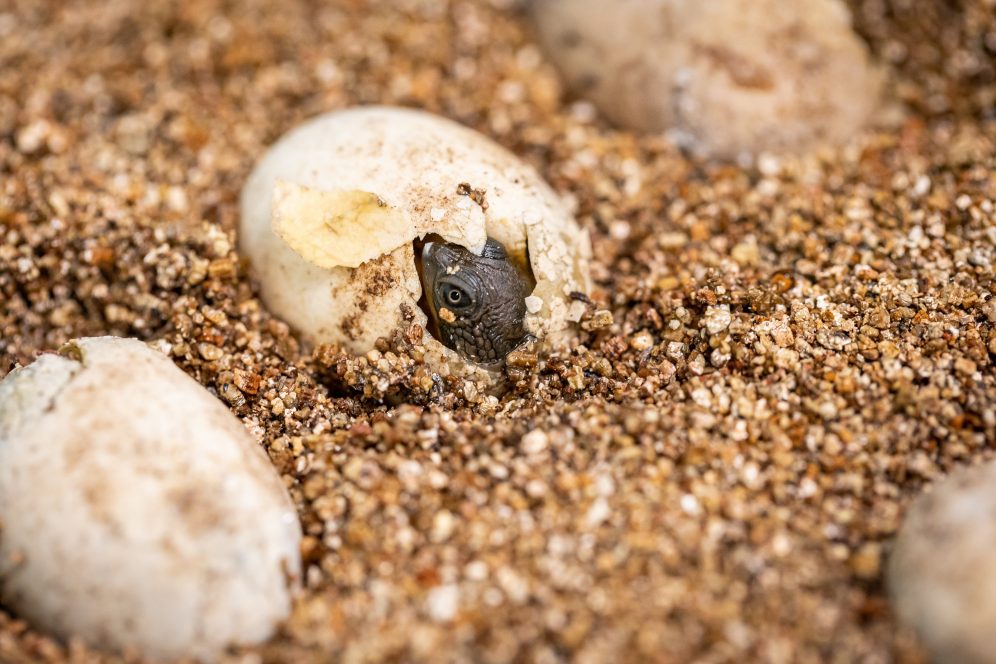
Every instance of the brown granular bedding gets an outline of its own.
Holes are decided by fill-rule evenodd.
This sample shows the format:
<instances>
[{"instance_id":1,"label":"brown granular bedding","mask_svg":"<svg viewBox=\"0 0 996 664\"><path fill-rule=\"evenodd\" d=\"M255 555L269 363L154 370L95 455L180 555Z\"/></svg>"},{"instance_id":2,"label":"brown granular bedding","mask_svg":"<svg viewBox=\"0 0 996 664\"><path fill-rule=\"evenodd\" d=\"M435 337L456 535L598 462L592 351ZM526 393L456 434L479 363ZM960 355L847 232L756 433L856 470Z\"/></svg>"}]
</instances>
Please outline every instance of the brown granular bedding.
<instances>
[{"instance_id":1,"label":"brown granular bedding","mask_svg":"<svg viewBox=\"0 0 996 664\"><path fill-rule=\"evenodd\" d=\"M530 662L692 661L851 662L921 661L921 650L890 613L881 565L907 503L926 485L958 465L990 458L996 438L996 309L993 261L996 256L996 10L990 0L852 0L858 29L891 68L891 108L879 126L840 151L744 168L689 160L663 140L614 131L565 91L511 2L453 0L223 1L217 0L0 0L0 375L75 336L114 334L162 341L178 365L224 398L265 446L296 500L305 531L306 591L282 633L262 648L232 654L243 662L411 661ZM419 106L476 127L536 165L553 186L576 202L579 222L593 233L595 301L572 349L548 355L519 354L508 371L514 388L496 401L466 382L431 377L405 332L362 359L332 348L306 349L262 305L234 246L240 186L264 147L305 117L365 102ZM75 643L59 644L0 611L0 662L119 662Z\"/></svg>"}]
</instances>

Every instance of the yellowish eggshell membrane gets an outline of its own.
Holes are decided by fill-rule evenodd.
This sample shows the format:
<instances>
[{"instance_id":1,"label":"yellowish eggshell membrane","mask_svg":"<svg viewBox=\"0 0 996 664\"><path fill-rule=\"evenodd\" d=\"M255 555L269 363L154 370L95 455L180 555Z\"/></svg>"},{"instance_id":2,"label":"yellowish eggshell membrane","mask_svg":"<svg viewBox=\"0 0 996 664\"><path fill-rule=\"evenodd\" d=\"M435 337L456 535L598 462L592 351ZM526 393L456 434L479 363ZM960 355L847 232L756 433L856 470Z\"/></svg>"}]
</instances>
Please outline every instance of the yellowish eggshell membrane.
<instances>
[{"instance_id":1,"label":"yellowish eggshell membrane","mask_svg":"<svg viewBox=\"0 0 996 664\"><path fill-rule=\"evenodd\" d=\"M389 253L417 237L417 232L410 220L401 212L390 207L375 194L359 191L319 191L278 180L275 186L273 208L273 231L305 260L324 269L340 267L356 268L364 263Z\"/></svg>"}]
</instances>

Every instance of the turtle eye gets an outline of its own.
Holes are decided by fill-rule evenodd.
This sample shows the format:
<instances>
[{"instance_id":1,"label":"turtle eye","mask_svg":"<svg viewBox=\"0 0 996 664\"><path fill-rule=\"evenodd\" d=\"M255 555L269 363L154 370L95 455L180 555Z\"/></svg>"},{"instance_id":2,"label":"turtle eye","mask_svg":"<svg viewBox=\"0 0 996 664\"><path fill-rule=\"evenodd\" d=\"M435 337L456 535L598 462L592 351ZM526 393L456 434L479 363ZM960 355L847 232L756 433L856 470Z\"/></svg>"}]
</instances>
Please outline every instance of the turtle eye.
<instances>
[{"instance_id":1,"label":"turtle eye","mask_svg":"<svg viewBox=\"0 0 996 664\"><path fill-rule=\"evenodd\" d=\"M470 299L467 293L457 286L448 284L444 286L443 293L444 302L449 306L456 308L460 308L470 304Z\"/></svg>"}]
</instances>

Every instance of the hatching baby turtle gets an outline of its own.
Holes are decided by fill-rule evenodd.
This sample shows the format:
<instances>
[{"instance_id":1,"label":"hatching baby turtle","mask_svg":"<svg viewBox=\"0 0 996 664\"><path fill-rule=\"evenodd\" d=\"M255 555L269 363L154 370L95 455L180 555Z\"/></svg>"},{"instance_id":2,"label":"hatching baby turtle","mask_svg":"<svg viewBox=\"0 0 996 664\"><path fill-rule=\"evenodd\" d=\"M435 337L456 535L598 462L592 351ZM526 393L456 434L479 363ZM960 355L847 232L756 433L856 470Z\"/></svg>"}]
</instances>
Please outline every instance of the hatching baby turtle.
<instances>
[{"instance_id":1,"label":"hatching baby turtle","mask_svg":"<svg viewBox=\"0 0 996 664\"><path fill-rule=\"evenodd\" d=\"M480 256L457 244L440 242L427 242L423 248L422 262L427 300L442 342L468 359L482 365L497 365L529 336L525 328L527 285L511 262L503 244L489 237Z\"/></svg>"}]
</instances>

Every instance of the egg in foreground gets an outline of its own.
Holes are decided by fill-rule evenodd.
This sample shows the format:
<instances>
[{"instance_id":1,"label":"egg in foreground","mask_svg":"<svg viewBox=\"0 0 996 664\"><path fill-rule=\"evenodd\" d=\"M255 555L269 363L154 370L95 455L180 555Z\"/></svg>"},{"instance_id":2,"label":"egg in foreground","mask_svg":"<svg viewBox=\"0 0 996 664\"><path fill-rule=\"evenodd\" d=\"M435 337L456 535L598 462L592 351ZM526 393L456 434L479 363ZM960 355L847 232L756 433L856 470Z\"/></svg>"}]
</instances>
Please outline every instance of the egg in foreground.
<instances>
[{"instance_id":1,"label":"egg in foreground","mask_svg":"<svg viewBox=\"0 0 996 664\"><path fill-rule=\"evenodd\" d=\"M160 353L136 340L103 337L76 340L3 378L0 389L0 603L43 630L64 639L79 638L93 646L114 650L133 649L148 659L169 660L185 657L211 661L232 644L253 644L266 640L288 615L300 575L300 526L293 504L270 461L239 420L212 395Z\"/></svg>"}]
</instances>

